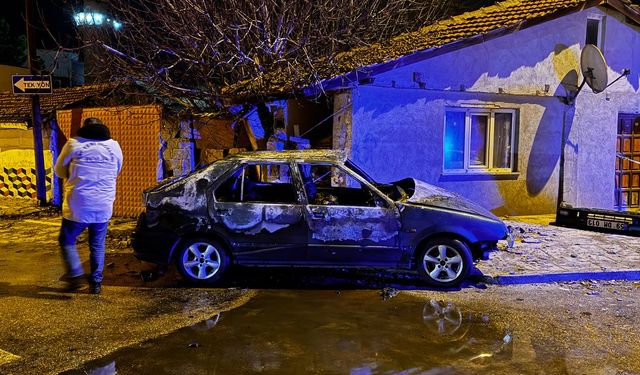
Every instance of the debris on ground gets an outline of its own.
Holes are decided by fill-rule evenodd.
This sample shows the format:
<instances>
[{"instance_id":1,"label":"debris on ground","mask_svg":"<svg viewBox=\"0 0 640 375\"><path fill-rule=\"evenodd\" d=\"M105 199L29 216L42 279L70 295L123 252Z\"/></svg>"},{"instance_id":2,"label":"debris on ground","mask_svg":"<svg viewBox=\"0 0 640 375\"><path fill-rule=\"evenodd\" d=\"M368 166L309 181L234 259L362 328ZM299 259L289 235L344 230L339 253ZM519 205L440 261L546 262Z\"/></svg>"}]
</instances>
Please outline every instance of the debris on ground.
<instances>
[{"instance_id":1,"label":"debris on ground","mask_svg":"<svg viewBox=\"0 0 640 375\"><path fill-rule=\"evenodd\" d=\"M555 219L555 215L538 215L527 217L511 217L504 222L513 229L514 247L509 249L505 241L499 241L498 246L498 251L491 254L489 261L479 262L477 266L483 274L496 277L502 275L541 274L583 272L600 272L606 270L627 270L640 268L640 248L637 237L575 229L549 225ZM624 258L624 262L619 261Z\"/></svg>"},{"instance_id":2,"label":"debris on ground","mask_svg":"<svg viewBox=\"0 0 640 375\"><path fill-rule=\"evenodd\" d=\"M380 294L383 300L388 300L394 297L399 294L399 291L398 290L394 288L386 287L385 289L384 287L380 293Z\"/></svg>"}]
</instances>

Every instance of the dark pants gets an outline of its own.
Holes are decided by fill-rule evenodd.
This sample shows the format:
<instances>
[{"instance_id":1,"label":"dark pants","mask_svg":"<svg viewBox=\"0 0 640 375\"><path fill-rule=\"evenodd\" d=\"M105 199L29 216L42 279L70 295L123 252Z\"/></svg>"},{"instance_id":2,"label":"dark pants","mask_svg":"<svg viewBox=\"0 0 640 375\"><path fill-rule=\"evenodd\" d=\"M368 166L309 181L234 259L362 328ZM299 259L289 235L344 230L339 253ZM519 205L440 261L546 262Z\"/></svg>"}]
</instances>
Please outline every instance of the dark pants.
<instances>
[{"instance_id":1,"label":"dark pants","mask_svg":"<svg viewBox=\"0 0 640 375\"><path fill-rule=\"evenodd\" d=\"M73 277L82 276L84 272L76 246L76 242L78 237L85 228L88 228L89 235L90 257L91 275L89 281L93 283L100 283L103 278L102 272L104 267L105 249L105 242L108 225L108 222L102 223L81 223L63 219L59 237L59 241L68 276Z\"/></svg>"}]
</instances>

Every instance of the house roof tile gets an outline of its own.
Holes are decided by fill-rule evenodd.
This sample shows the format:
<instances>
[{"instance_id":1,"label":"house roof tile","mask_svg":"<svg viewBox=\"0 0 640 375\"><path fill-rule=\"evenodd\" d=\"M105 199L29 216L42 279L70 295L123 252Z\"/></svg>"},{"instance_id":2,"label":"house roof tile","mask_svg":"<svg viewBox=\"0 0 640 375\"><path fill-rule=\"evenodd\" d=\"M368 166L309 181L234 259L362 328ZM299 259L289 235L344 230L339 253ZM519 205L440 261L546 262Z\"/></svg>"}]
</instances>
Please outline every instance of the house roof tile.
<instances>
[{"instance_id":1,"label":"house roof tile","mask_svg":"<svg viewBox=\"0 0 640 375\"><path fill-rule=\"evenodd\" d=\"M424 50L435 50L478 37L488 38L492 33L511 32L572 12L598 5L608 5L633 16L635 21L640 24L631 6L624 2L629 0L506 0L484 8L454 16L424 27L416 31L405 33L390 39L337 54L331 63L319 69L319 77L326 80L358 71L362 72L367 71L369 67L380 65ZM270 74L257 80L239 83L224 90L230 95L246 96L255 83L276 89L274 94L282 94L291 91L297 83L291 82L286 74Z\"/></svg>"},{"instance_id":2,"label":"house roof tile","mask_svg":"<svg viewBox=\"0 0 640 375\"><path fill-rule=\"evenodd\" d=\"M83 101L105 95L116 88L117 84L102 84L98 85L91 85L68 88L54 89L52 94L40 95L40 99L41 113L43 117L53 114L55 110L62 109ZM16 95L9 92L2 92L0 95L0 122L25 122L31 119L31 101L28 95Z\"/></svg>"},{"instance_id":3,"label":"house roof tile","mask_svg":"<svg viewBox=\"0 0 640 375\"><path fill-rule=\"evenodd\" d=\"M627 0L507 0L487 7L455 16L424 27L416 31L405 33L385 41L368 46L359 47L339 54L335 57L335 66L328 68L323 76L325 80L357 71L366 72L371 67L378 66L418 52L427 51L448 51L443 47L460 48L464 46L466 41L479 37L480 42L495 35L511 32L577 11L599 5L610 7L619 11L640 26L640 7L634 5Z\"/></svg>"}]
</instances>

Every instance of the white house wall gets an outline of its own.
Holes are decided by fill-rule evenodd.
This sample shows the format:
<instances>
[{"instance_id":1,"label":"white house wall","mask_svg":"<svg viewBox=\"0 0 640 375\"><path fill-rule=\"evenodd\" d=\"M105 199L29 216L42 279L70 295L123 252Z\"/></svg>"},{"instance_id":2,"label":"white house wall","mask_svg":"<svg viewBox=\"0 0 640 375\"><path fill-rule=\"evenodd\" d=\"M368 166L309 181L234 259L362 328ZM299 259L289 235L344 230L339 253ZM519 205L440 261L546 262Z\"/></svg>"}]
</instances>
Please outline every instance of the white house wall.
<instances>
[{"instance_id":1,"label":"white house wall","mask_svg":"<svg viewBox=\"0 0 640 375\"><path fill-rule=\"evenodd\" d=\"M638 29L625 24L616 14L606 14L606 30L604 52L610 65L609 76L614 77L623 68L631 68L632 74L599 94L594 94L586 87L578 97L575 106L567 106L557 97L563 97L580 82L579 55L584 44L587 16L594 14L605 15L604 10L592 8L477 45L468 47L394 70L377 76L372 84L360 86L353 90L353 136L352 157L375 177L383 181L389 181L408 176L413 176L458 192L499 213L508 214L525 214L554 212L558 187L560 144L563 120L568 132L565 169L565 201L574 205L605 208L613 208L615 148L618 112L640 113L640 97L638 93L640 64L640 45ZM517 109L519 118L516 173L503 175L464 175L452 176L443 174L443 139L445 106L484 106Z\"/></svg>"},{"instance_id":2,"label":"white house wall","mask_svg":"<svg viewBox=\"0 0 640 375\"><path fill-rule=\"evenodd\" d=\"M618 113L640 113L640 28L632 27L624 23L624 19L615 13L607 15L603 52L609 66L608 75L610 82L619 76L621 71L626 68L631 69L631 74L615 83L600 94L594 94L586 87L576 100L576 116L571 136L578 145L577 155L574 149L567 147L567 155L572 155L577 161L577 180L586 187L578 191L574 198L577 206L612 208L614 204L615 154Z\"/></svg>"}]
</instances>

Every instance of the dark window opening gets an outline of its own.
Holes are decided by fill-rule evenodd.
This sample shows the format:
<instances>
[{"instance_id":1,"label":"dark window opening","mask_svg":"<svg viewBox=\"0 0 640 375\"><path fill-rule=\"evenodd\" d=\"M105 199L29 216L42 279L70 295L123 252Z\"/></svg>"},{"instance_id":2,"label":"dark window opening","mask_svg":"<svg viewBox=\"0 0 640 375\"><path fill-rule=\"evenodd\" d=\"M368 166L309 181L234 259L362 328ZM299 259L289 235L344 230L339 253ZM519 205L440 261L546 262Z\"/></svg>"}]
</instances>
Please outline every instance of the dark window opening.
<instances>
[{"instance_id":1,"label":"dark window opening","mask_svg":"<svg viewBox=\"0 0 640 375\"><path fill-rule=\"evenodd\" d=\"M600 20L598 19L587 19L587 23L586 36L585 44L591 44L599 47L599 40Z\"/></svg>"},{"instance_id":2,"label":"dark window opening","mask_svg":"<svg viewBox=\"0 0 640 375\"><path fill-rule=\"evenodd\" d=\"M352 206L365 207L386 207L386 202L368 187L343 170L334 165L328 164L299 164L300 171L309 204L316 205Z\"/></svg>"},{"instance_id":3,"label":"dark window opening","mask_svg":"<svg viewBox=\"0 0 640 375\"><path fill-rule=\"evenodd\" d=\"M287 135L295 137L300 137L309 140L311 148L316 149L329 149L333 148L333 127L334 107L333 98L324 95L314 100L300 98L288 101Z\"/></svg>"},{"instance_id":4,"label":"dark window opening","mask_svg":"<svg viewBox=\"0 0 640 375\"><path fill-rule=\"evenodd\" d=\"M268 163L263 164L257 164L247 165L234 172L215 192L215 197L218 202L238 202L269 203L298 204L295 186L292 183L290 171L288 164Z\"/></svg>"}]
</instances>

